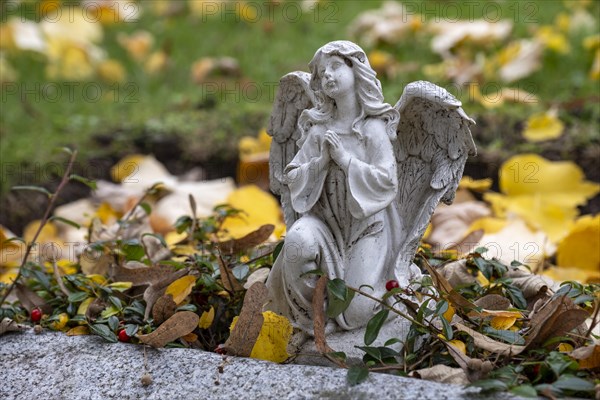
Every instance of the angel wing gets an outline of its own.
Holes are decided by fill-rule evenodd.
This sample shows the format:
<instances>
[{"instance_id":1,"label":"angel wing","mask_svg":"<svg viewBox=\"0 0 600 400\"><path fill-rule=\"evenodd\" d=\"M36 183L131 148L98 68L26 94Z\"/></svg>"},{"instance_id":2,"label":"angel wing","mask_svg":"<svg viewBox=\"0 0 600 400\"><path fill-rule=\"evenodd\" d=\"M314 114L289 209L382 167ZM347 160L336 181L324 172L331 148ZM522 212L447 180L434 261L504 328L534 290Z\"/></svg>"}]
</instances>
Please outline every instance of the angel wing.
<instances>
[{"instance_id":1,"label":"angel wing","mask_svg":"<svg viewBox=\"0 0 600 400\"><path fill-rule=\"evenodd\" d=\"M400 246L399 259L405 267L410 264L435 208L441 200L448 205L453 201L468 155L476 155L476 148L469 128L476 122L467 115L461 107L462 103L443 88L426 81L417 81L407 85L395 108L400 112L400 120L397 130L397 139L394 144L398 166L399 189L397 198L398 208L405 234Z\"/></svg>"},{"instance_id":2,"label":"angel wing","mask_svg":"<svg viewBox=\"0 0 600 400\"><path fill-rule=\"evenodd\" d=\"M293 209L289 189L284 183L283 174L284 169L292 160L298 151L297 142L301 135L298 125L298 121L301 114L305 109L312 108L315 103L314 93L309 85L311 76L309 73L297 71L285 75L280 81L279 89L276 96L268 127L267 132L273 139L270 150L269 167L270 188L273 192L281 197L281 200L286 226L290 227L299 217Z\"/></svg>"}]
</instances>

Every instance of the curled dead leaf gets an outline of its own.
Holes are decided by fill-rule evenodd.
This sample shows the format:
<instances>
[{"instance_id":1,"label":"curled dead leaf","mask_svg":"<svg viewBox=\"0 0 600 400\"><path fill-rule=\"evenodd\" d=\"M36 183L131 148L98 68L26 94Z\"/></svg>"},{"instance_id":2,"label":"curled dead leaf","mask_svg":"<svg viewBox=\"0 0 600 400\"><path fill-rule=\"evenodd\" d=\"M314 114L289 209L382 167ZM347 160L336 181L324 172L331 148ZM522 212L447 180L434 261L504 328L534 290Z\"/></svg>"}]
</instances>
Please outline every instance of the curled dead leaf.
<instances>
[{"instance_id":1,"label":"curled dead leaf","mask_svg":"<svg viewBox=\"0 0 600 400\"><path fill-rule=\"evenodd\" d=\"M152 308L152 314L154 322L159 325L175 314L177 306L173 299L172 295L168 294L165 294L157 300Z\"/></svg>"},{"instance_id":2,"label":"curled dead leaf","mask_svg":"<svg viewBox=\"0 0 600 400\"><path fill-rule=\"evenodd\" d=\"M578 361L580 369L596 369L600 368L600 343L591 345L579 348L570 352L569 356Z\"/></svg>"},{"instance_id":3,"label":"curled dead leaf","mask_svg":"<svg viewBox=\"0 0 600 400\"><path fill-rule=\"evenodd\" d=\"M510 300L503 296L496 294L489 294L480 298L474 302L475 305L484 309L489 310L505 310L512 307Z\"/></svg>"},{"instance_id":4,"label":"curled dead leaf","mask_svg":"<svg viewBox=\"0 0 600 400\"><path fill-rule=\"evenodd\" d=\"M15 293L17 297L25 309L30 313L33 309L38 308L45 314L52 314L52 308L43 298L38 295L33 291L27 287L19 283L15 283Z\"/></svg>"},{"instance_id":5,"label":"curled dead leaf","mask_svg":"<svg viewBox=\"0 0 600 400\"><path fill-rule=\"evenodd\" d=\"M463 369L459 368L450 367L446 365L436 365L433 367L412 371L409 375L416 378L450 384L466 385L470 383L469 379Z\"/></svg>"},{"instance_id":6,"label":"curled dead leaf","mask_svg":"<svg viewBox=\"0 0 600 400\"><path fill-rule=\"evenodd\" d=\"M25 327L19 324L18 324L13 320L9 318L4 318L0 323L0 335L2 335L8 332L19 331L21 331L25 329Z\"/></svg>"},{"instance_id":7,"label":"curled dead leaf","mask_svg":"<svg viewBox=\"0 0 600 400\"><path fill-rule=\"evenodd\" d=\"M149 285L160 280L174 271L174 268L170 266L159 265L150 267L140 262L130 261L124 266L116 265L113 272L113 281L131 282L133 286L138 286Z\"/></svg>"},{"instance_id":8,"label":"curled dead leaf","mask_svg":"<svg viewBox=\"0 0 600 400\"><path fill-rule=\"evenodd\" d=\"M223 255L228 255L235 254L245 250L250 249L259 245L266 241L270 237L276 227L271 224L265 224L255 231L248 234L238 239L233 239L222 242L219 243L219 248Z\"/></svg>"},{"instance_id":9,"label":"curled dead leaf","mask_svg":"<svg viewBox=\"0 0 600 400\"><path fill-rule=\"evenodd\" d=\"M225 351L229 354L244 357L249 357L260 333L264 320L262 313L262 308L268 297L268 291L264 283L258 282L247 290L241 312L236 324L224 346Z\"/></svg>"},{"instance_id":10,"label":"curled dead leaf","mask_svg":"<svg viewBox=\"0 0 600 400\"><path fill-rule=\"evenodd\" d=\"M541 346L548 340L554 337L563 336L572 330L579 327L589 317L589 313L578 306L566 295L554 297L544 304L532 311L529 325L531 329L527 336L525 346L528 348L533 348Z\"/></svg>"},{"instance_id":11,"label":"curled dead leaf","mask_svg":"<svg viewBox=\"0 0 600 400\"><path fill-rule=\"evenodd\" d=\"M186 268L181 270L174 272L153 283L149 286L148 286L144 292L143 297L146 303L146 307L144 319L147 320L154 305L157 300L163 295L165 290L170 284L183 276L188 275L188 269Z\"/></svg>"},{"instance_id":12,"label":"curled dead leaf","mask_svg":"<svg viewBox=\"0 0 600 400\"><path fill-rule=\"evenodd\" d=\"M527 347L518 345L511 345L497 341L472 329L459 322L454 325L459 330L466 333L472 337L474 341L474 345L479 348L504 356L512 356L520 354Z\"/></svg>"},{"instance_id":13,"label":"curled dead leaf","mask_svg":"<svg viewBox=\"0 0 600 400\"><path fill-rule=\"evenodd\" d=\"M137 335L141 342L142 342L156 348L164 347L164 345L190 333L198 326L199 316L193 312L187 311L181 311L176 313L159 326L154 332L144 335Z\"/></svg>"}]
</instances>

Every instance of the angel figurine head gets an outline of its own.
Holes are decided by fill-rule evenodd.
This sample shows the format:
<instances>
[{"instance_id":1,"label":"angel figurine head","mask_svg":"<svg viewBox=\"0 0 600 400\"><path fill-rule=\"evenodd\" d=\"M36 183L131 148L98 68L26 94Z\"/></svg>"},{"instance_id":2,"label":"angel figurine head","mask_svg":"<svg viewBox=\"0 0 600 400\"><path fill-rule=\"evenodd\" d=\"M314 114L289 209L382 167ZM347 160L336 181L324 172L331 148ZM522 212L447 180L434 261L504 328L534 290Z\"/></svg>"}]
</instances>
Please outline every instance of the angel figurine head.
<instances>
[{"instance_id":1,"label":"angel figurine head","mask_svg":"<svg viewBox=\"0 0 600 400\"><path fill-rule=\"evenodd\" d=\"M395 125L398 120L397 113L384 100L380 81L376 78L376 73L371 67L364 50L354 43L349 41L340 40L328 43L317 50L309 65L311 75L309 86L314 93L315 99L315 108L311 109L300 118L300 127L306 131L308 124L320 123L332 116L349 101L356 102L359 109L351 129L359 135L363 134L357 123L369 116L385 116L388 127L387 131L391 139L395 139Z\"/></svg>"}]
</instances>

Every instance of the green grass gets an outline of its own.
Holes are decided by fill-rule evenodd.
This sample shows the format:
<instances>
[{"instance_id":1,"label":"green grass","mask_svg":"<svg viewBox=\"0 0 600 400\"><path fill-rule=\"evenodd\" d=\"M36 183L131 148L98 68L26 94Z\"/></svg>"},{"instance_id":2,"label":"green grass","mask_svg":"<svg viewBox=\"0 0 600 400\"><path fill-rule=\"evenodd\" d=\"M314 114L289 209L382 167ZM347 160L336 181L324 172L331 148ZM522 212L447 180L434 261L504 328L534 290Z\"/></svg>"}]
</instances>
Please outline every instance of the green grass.
<instances>
[{"instance_id":1,"label":"green grass","mask_svg":"<svg viewBox=\"0 0 600 400\"><path fill-rule=\"evenodd\" d=\"M347 38L347 26L361 11L380 7L382 1L337 1L322 4L319 13L304 12L296 19L293 12L298 10L297 2L284 2L270 14L263 6L262 17L256 22L243 22L231 14L214 17L197 17L185 12L171 17L161 17L152 12L149 2L141 2L144 11L139 21L105 26L102 46L108 56L123 63L127 71L127 82L116 87L100 82L49 82L45 74L45 59L33 53L7 53L7 59L19 72L19 82L2 86L0 134L0 155L4 164L44 164L56 159L54 148L67 145L79 148L84 159L112 152L117 155L132 150L129 141L141 132L147 135L176 135L184 140L186 149L192 148L198 154L230 152L239 136L254 134L267 123L276 83L287 72L307 68L307 64L318 47L331 40ZM468 110L477 116L499 114L517 122L535 110L543 110L556 103L598 94L598 90L586 77L593 58L581 48L581 38L574 38L572 51L568 56L545 55L542 70L512 85L531 90L543 100L536 107L509 106L499 110L487 111L477 104L468 104ZM524 1L508 0L491 4L461 0L460 15L478 18L485 12L492 18L497 10L515 23L513 37L528 37L533 23L550 24L564 7L561 1ZM231 92L209 97L203 88L190 82L190 68L194 61L207 57L232 56L239 61L245 82ZM167 48L172 62L166 73L152 77L147 75L141 66L130 58L117 42L119 32L129 33L140 29L149 30L156 38L154 49ZM442 61L429 49L430 37L418 34L396 45L381 45L401 62L416 61L421 66ZM431 19L439 15L450 20L456 17L457 9L443 1L407 2ZM590 103L582 116L577 116L575 123L595 141L599 118L598 103ZM394 104L406 82L425 78L420 69L393 81L382 81L387 101ZM113 135L121 131L119 139L106 150L90 139L96 134ZM1 182L3 192L13 183L3 172ZM98 87L102 94L101 99L90 101ZM181 157L194 158L190 150ZM600 3L593 6L597 16ZM204 107L215 100L214 108ZM58 87L60 95L53 94ZM461 98L467 100L464 91ZM11 15L20 15L18 10Z\"/></svg>"}]
</instances>

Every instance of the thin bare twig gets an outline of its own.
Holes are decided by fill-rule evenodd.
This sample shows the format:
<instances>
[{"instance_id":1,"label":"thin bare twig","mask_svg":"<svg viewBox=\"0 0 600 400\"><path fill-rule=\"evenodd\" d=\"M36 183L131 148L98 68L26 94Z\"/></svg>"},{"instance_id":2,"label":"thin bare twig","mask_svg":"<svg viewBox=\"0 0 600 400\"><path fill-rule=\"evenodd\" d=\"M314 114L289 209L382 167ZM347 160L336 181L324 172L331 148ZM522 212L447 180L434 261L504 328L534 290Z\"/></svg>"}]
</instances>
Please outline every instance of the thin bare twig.
<instances>
[{"instance_id":1,"label":"thin bare twig","mask_svg":"<svg viewBox=\"0 0 600 400\"><path fill-rule=\"evenodd\" d=\"M585 335L585 339L590 338L592 332L595 327L600 321L598 317L599 317L600 309L600 302L595 302L595 306L594 316L592 317L592 321Z\"/></svg>"},{"instance_id":2,"label":"thin bare twig","mask_svg":"<svg viewBox=\"0 0 600 400\"><path fill-rule=\"evenodd\" d=\"M71 294L69 290L67 289L62 280L62 277L59 272L57 264L56 259L52 259L53 272L56 280L62 292L67 296Z\"/></svg>"},{"instance_id":3,"label":"thin bare twig","mask_svg":"<svg viewBox=\"0 0 600 400\"><path fill-rule=\"evenodd\" d=\"M26 250L18 271L17 275L0 300L0 305L4 303L6 299L13 289L21 277L23 269L40 234L43 228L47 223L50 217L50 214L58 197L58 195L68 182L77 154L77 150L74 150L71 155L64 174L55 192L50 197L50 201L46 209L38 228L29 244L27 244Z\"/></svg>"}]
</instances>

